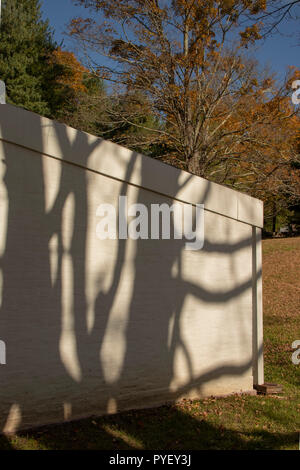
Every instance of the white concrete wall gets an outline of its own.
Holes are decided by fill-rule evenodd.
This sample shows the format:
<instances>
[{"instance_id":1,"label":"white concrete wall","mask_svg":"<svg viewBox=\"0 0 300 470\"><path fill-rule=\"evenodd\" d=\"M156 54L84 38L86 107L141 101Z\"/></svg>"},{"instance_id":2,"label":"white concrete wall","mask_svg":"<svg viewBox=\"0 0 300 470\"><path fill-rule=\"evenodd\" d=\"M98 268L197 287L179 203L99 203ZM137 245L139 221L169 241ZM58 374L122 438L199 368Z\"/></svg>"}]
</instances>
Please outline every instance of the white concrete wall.
<instances>
[{"instance_id":1,"label":"white concrete wall","mask_svg":"<svg viewBox=\"0 0 300 470\"><path fill-rule=\"evenodd\" d=\"M6 365L0 365L0 430L7 432L36 425L138 407L145 407L184 397L197 397L253 390L253 380L263 382L260 239L263 216L261 201L165 165L116 145L9 105L0 105L0 112L0 269L0 339L6 342ZM117 204L119 195L127 195L129 203L140 202L150 208L150 204L176 201L182 204L205 203L205 242L202 251L186 251L182 240L99 240L96 236L96 209L102 202Z\"/></svg>"}]
</instances>

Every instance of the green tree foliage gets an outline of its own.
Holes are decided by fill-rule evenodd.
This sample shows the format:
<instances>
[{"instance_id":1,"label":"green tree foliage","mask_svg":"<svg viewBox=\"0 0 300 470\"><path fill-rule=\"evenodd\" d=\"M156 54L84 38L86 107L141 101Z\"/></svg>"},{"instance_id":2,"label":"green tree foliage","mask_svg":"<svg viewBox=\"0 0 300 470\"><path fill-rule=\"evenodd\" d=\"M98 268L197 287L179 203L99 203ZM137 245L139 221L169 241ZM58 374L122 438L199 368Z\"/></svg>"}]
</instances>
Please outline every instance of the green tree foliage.
<instances>
[{"instance_id":1,"label":"green tree foliage","mask_svg":"<svg viewBox=\"0 0 300 470\"><path fill-rule=\"evenodd\" d=\"M7 102L44 115L50 115L50 109L49 102L45 92L45 85L52 66L48 62L48 56L55 48L48 22L42 20L39 0L3 0L2 5L2 16L0 32L0 78L6 83L7 95Z\"/></svg>"}]
</instances>

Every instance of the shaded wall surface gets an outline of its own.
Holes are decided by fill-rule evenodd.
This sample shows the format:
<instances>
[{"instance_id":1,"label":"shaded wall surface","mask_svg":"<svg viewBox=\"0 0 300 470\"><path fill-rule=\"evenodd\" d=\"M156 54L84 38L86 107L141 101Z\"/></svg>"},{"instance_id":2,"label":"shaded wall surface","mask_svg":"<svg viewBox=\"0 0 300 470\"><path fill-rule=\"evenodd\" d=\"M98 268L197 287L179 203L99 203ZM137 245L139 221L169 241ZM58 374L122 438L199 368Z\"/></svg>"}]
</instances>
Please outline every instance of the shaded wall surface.
<instances>
[{"instance_id":1,"label":"shaded wall surface","mask_svg":"<svg viewBox=\"0 0 300 470\"><path fill-rule=\"evenodd\" d=\"M263 221L261 201L160 163L116 145L10 105L0 105L0 215L1 219L0 236L0 338L6 344L6 365L0 365L0 429L5 432L51 422L138 407L146 407L185 397L197 397L253 390L253 382L263 381L262 357L261 290L261 255L260 234ZM97 207L102 203L118 204L119 195L127 196L129 203L142 203L150 209L151 204L205 204L205 240L203 248L197 251L185 250L185 240L99 240L96 235Z\"/></svg>"}]
</instances>

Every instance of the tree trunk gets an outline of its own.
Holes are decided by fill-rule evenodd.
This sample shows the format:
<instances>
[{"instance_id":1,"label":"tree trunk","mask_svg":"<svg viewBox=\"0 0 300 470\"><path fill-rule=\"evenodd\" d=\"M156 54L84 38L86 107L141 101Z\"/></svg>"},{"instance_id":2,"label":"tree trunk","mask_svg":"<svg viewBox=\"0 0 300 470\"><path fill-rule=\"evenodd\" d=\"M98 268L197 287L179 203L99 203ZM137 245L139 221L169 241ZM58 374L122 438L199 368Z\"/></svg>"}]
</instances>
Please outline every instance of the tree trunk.
<instances>
[{"instance_id":1,"label":"tree trunk","mask_svg":"<svg viewBox=\"0 0 300 470\"><path fill-rule=\"evenodd\" d=\"M194 154L190 156L187 160L187 167L188 171L198 176L205 178L205 175L204 166L201 161L200 153L199 152L195 152Z\"/></svg>"},{"instance_id":2,"label":"tree trunk","mask_svg":"<svg viewBox=\"0 0 300 470\"><path fill-rule=\"evenodd\" d=\"M198 155L194 155L194 156L189 158L188 163L188 171L199 176L199 159Z\"/></svg>"},{"instance_id":3,"label":"tree trunk","mask_svg":"<svg viewBox=\"0 0 300 470\"><path fill-rule=\"evenodd\" d=\"M276 210L276 203L274 200L273 205L273 209L272 226L272 232L274 236L276 233L276 223L277 219Z\"/></svg>"}]
</instances>

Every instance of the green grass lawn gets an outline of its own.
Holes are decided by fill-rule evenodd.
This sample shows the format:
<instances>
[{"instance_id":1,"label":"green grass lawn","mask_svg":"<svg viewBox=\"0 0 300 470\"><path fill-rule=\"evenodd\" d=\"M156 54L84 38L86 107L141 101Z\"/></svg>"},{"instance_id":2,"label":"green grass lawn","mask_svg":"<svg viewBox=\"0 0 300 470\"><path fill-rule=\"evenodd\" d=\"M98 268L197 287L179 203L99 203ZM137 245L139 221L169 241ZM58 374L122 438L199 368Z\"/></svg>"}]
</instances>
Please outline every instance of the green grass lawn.
<instances>
[{"instance_id":1,"label":"green grass lawn","mask_svg":"<svg viewBox=\"0 0 300 470\"><path fill-rule=\"evenodd\" d=\"M263 396L235 395L224 398L209 398L197 401L186 400L174 405L145 410L127 412L116 415L88 419L66 424L49 426L21 433L12 437L0 437L0 449L95 449L120 450L133 449L178 450L207 449L299 449L300 413L300 365L294 365L291 361L291 343L300 337L300 238L268 240L263 241L264 332L265 358L265 381L283 384L284 392L279 396Z\"/></svg>"}]
</instances>

